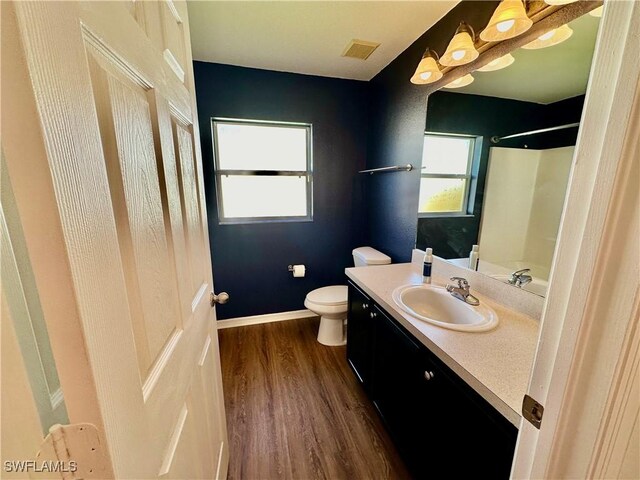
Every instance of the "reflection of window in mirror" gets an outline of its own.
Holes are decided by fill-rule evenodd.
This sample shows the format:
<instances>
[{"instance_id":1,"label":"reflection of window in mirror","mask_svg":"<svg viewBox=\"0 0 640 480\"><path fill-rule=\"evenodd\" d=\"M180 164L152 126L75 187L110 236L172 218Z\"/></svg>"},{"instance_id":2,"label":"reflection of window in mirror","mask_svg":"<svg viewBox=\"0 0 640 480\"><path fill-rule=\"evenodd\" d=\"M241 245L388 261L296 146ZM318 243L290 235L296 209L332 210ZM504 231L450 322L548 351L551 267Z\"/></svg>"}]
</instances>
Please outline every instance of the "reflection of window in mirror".
<instances>
[{"instance_id":1,"label":"reflection of window in mirror","mask_svg":"<svg viewBox=\"0 0 640 480\"><path fill-rule=\"evenodd\" d=\"M456 135L426 133L424 138L419 203L419 213L420 217L465 215L468 211L469 199L469 190L475 147L475 137Z\"/></svg>"}]
</instances>

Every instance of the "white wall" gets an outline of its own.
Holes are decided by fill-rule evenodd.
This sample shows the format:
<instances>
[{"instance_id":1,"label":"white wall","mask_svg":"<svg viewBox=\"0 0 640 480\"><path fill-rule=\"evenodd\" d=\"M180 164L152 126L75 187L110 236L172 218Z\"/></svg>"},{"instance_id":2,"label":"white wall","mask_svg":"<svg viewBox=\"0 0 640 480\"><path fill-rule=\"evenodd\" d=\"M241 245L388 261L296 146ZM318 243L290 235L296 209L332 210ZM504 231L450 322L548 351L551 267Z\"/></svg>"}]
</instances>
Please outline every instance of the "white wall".
<instances>
[{"instance_id":1,"label":"white wall","mask_svg":"<svg viewBox=\"0 0 640 480\"><path fill-rule=\"evenodd\" d=\"M525 264L537 278L547 279L555 245L574 148L574 146L543 150L514 149L493 147L490 154L479 240L480 256L483 260L517 270Z\"/></svg>"},{"instance_id":2,"label":"white wall","mask_svg":"<svg viewBox=\"0 0 640 480\"><path fill-rule=\"evenodd\" d=\"M566 195L566 191L574 150L573 146L565 147L540 151L540 156L535 189L533 196L528 230L523 260L545 269L540 273L544 278L548 278Z\"/></svg>"},{"instance_id":3,"label":"white wall","mask_svg":"<svg viewBox=\"0 0 640 480\"><path fill-rule=\"evenodd\" d=\"M36 284L17 206L3 155L0 161L0 233L2 240L1 270L2 274L2 302L8 313L7 322L13 322L17 339L32 392L42 424L42 431L46 435L50 426L59 423L68 423L68 418L47 329ZM15 359L8 359L12 362L21 363ZM2 361L6 360L3 351Z\"/></svg>"},{"instance_id":4,"label":"white wall","mask_svg":"<svg viewBox=\"0 0 640 480\"><path fill-rule=\"evenodd\" d=\"M516 261L523 258L535 183L539 158L539 151L502 148L491 148L484 197L482 219L479 238L480 258L489 262L497 264Z\"/></svg>"}]
</instances>

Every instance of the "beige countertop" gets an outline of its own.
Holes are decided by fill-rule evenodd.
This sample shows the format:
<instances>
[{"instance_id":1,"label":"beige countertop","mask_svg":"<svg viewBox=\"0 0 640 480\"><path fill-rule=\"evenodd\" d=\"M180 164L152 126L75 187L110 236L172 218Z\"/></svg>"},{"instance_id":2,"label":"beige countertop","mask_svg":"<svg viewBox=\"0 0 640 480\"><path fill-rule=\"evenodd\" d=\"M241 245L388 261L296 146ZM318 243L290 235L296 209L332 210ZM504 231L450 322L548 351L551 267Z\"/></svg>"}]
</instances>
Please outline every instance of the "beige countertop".
<instances>
[{"instance_id":1,"label":"beige countertop","mask_svg":"<svg viewBox=\"0 0 640 480\"><path fill-rule=\"evenodd\" d=\"M471 291L484 304L493 308L499 317L499 325L491 331L474 333L449 330L413 318L399 309L392 298L392 291L401 285L422 283L422 277L411 263L350 268L345 270L348 277L402 325L514 425L519 428L521 416L520 412L523 397L526 391L537 343L539 322L525 315L509 309L474 291L471 284ZM445 279L433 277L433 284L444 285Z\"/></svg>"}]
</instances>

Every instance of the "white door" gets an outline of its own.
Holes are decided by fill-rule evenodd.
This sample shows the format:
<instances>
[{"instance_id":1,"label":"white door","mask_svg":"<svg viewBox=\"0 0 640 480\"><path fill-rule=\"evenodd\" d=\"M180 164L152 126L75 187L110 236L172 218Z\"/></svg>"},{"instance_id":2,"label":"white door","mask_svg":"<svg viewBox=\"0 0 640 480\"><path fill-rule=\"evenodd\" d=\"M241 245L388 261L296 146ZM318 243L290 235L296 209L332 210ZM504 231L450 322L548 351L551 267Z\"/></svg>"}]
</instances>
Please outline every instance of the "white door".
<instances>
[{"instance_id":1,"label":"white door","mask_svg":"<svg viewBox=\"0 0 640 480\"><path fill-rule=\"evenodd\" d=\"M640 200L638 193L640 174L640 55L640 2L607 1L598 37L569 186L544 309L539 342L527 394L544 407L541 423L535 426L524 420L521 425L512 471L512 478L640 478L639 446L640 418L639 280L640 276Z\"/></svg>"},{"instance_id":2,"label":"white door","mask_svg":"<svg viewBox=\"0 0 640 480\"><path fill-rule=\"evenodd\" d=\"M89 477L142 478L225 478L228 456L215 313L208 301L213 290L186 4L169 0L154 2L19 2L2 4L2 144L31 262L71 424L89 422L97 427L101 453L108 461L100 473L82 467Z\"/></svg>"}]
</instances>

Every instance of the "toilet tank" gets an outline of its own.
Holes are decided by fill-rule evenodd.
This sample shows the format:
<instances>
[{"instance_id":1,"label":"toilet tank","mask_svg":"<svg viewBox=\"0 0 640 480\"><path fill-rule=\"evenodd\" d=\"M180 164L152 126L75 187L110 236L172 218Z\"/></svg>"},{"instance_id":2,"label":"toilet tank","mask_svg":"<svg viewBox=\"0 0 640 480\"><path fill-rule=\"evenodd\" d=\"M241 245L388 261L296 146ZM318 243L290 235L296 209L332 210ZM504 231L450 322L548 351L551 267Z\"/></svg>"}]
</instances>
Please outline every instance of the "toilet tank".
<instances>
[{"instance_id":1,"label":"toilet tank","mask_svg":"<svg viewBox=\"0 0 640 480\"><path fill-rule=\"evenodd\" d=\"M390 257L377 250L367 246L354 249L352 253L354 261L354 266L359 267L363 266L380 265L390 264L391 260Z\"/></svg>"}]
</instances>

